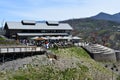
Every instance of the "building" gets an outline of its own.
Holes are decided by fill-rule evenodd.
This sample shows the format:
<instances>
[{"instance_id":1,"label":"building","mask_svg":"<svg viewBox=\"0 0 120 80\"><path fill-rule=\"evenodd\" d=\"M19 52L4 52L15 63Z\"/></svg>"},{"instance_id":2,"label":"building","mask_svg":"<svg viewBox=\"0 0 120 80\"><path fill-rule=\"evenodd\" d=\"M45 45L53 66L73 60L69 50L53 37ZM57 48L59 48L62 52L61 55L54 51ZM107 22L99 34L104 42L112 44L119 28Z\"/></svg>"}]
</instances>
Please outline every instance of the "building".
<instances>
[{"instance_id":1,"label":"building","mask_svg":"<svg viewBox=\"0 0 120 80\"><path fill-rule=\"evenodd\" d=\"M5 36L11 39L27 39L31 37L40 36L38 37L43 37L50 36L48 37L55 36L53 37L62 36L70 36L71 34L71 32L73 29L69 24L65 23L61 23L53 21L38 22L30 20L23 20L20 22L6 22L4 27L5 33L6 31Z\"/></svg>"}]
</instances>

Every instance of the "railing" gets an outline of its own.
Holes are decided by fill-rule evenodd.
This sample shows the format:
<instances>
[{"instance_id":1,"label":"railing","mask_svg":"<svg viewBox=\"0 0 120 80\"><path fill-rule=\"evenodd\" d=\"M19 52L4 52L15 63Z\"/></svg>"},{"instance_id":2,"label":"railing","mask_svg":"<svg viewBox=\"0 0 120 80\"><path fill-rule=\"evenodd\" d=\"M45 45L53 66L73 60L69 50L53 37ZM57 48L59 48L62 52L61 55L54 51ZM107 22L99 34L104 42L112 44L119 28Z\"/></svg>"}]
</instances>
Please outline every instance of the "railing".
<instances>
[{"instance_id":1,"label":"railing","mask_svg":"<svg viewBox=\"0 0 120 80\"><path fill-rule=\"evenodd\" d=\"M13 47L9 46L3 46L5 47L0 47L0 53L8 53L21 52L31 52L42 51L44 50L40 47L32 46L27 47L29 46L22 47L24 46L18 46L20 47L16 46Z\"/></svg>"}]
</instances>

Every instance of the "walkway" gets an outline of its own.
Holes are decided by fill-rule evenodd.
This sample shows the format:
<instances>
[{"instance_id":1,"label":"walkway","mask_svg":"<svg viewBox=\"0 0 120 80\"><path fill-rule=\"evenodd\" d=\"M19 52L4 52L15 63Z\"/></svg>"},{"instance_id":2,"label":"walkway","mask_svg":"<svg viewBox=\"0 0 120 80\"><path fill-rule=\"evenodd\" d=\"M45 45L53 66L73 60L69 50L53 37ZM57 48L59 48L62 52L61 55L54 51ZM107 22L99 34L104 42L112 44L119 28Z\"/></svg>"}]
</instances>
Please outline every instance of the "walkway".
<instances>
[{"instance_id":1,"label":"walkway","mask_svg":"<svg viewBox=\"0 0 120 80\"><path fill-rule=\"evenodd\" d=\"M42 48L43 47L29 46L5 46L1 47L0 45L0 63L5 63L3 62L11 61L17 59L26 57L36 55L40 55L45 53L46 49Z\"/></svg>"}]
</instances>

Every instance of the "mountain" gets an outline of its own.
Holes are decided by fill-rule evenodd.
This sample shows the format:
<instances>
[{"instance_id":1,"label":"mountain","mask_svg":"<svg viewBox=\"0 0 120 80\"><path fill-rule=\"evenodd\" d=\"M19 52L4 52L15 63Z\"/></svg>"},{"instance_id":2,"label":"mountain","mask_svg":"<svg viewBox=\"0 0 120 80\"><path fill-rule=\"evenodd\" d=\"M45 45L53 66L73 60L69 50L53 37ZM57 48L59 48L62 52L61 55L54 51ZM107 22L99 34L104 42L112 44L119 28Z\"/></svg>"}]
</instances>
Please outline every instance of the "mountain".
<instances>
[{"instance_id":1,"label":"mountain","mask_svg":"<svg viewBox=\"0 0 120 80\"><path fill-rule=\"evenodd\" d=\"M89 18L95 19L104 20L108 20L118 22L120 23L120 13L113 14L113 15L102 12L98 14L94 16L93 16Z\"/></svg>"},{"instance_id":2,"label":"mountain","mask_svg":"<svg viewBox=\"0 0 120 80\"><path fill-rule=\"evenodd\" d=\"M78 36L83 38L83 40L91 42L93 42L93 37L96 38L96 41L101 44L103 44L103 39L107 40L106 41L106 44L110 46L107 47L110 47L114 49L119 49L120 51L120 42L119 38L120 34L120 23L108 20L99 19L89 18L84 18L82 19L72 19L61 21L62 23L66 23L70 24L73 28L74 29L72 33L73 35ZM100 13L100 17L102 15L107 18L107 17L112 16L104 13Z\"/></svg>"},{"instance_id":3,"label":"mountain","mask_svg":"<svg viewBox=\"0 0 120 80\"><path fill-rule=\"evenodd\" d=\"M114 16L120 18L120 12L115 14L114 15Z\"/></svg>"}]
</instances>

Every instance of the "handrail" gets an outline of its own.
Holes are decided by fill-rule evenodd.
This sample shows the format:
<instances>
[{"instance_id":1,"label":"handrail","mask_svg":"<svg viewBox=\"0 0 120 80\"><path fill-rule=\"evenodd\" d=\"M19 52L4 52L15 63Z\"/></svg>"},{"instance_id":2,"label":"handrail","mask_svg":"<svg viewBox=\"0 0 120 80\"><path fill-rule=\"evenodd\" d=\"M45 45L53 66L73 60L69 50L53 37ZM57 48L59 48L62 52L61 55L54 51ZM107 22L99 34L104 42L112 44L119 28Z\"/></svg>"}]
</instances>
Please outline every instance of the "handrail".
<instances>
[{"instance_id":1,"label":"handrail","mask_svg":"<svg viewBox=\"0 0 120 80\"><path fill-rule=\"evenodd\" d=\"M33 46L26 46L25 47L21 46L17 47L13 46L15 47L11 46L13 47L9 46L11 47L7 46L3 46L5 47L0 47L0 53L8 53L21 52L34 52L43 50L39 47Z\"/></svg>"}]
</instances>

